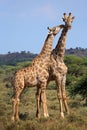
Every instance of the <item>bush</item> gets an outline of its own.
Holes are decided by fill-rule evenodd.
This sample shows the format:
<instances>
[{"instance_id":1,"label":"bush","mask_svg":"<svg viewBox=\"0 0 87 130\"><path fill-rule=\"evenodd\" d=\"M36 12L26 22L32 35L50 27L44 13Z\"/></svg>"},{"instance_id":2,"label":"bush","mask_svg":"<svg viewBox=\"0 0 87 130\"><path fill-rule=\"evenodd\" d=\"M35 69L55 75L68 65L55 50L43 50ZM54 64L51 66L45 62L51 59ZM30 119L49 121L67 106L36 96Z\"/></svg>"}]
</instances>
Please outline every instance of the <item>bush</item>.
<instances>
[{"instance_id":1,"label":"bush","mask_svg":"<svg viewBox=\"0 0 87 130\"><path fill-rule=\"evenodd\" d=\"M76 81L76 83L73 87L70 92L71 94L71 96L75 96L75 95L79 94L84 98L82 99L86 99L87 97L87 76L83 76L80 80L79 79L77 83Z\"/></svg>"}]
</instances>

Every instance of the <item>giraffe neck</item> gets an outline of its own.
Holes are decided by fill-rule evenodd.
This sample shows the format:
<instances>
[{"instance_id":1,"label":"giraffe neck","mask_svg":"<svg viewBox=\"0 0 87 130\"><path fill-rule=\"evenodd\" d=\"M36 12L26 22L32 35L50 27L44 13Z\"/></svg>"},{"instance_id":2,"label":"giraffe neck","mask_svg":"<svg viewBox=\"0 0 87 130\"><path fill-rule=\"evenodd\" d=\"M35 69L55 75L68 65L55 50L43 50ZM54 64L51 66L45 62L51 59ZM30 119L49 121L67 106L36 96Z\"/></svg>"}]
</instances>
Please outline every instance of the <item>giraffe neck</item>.
<instances>
[{"instance_id":1,"label":"giraffe neck","mask_svg":"<svg viewBox=\"0 0 87 130\"><path fill-rule=\"evenodd\" d=\"M54 35L52 34L48 34L46 39L44 43L44 45L40 53L42 55L50 55L52 50L52 46L54 38Z\"/></svg>"},{"instance_id":2,"label":"giraffe neck","mask_svg":"<svg viewBox=\"0 0 87 130\"><path fill-rule=\"evenodd\" d=\"M67 26L66 28L65 26L64 29L63 29L60 37L56 46L54 50L53 50L56 55L61 58L62 61L64 58L65 50L66 42L66 38L68 30Z\"/></svg>"}]
</instances>

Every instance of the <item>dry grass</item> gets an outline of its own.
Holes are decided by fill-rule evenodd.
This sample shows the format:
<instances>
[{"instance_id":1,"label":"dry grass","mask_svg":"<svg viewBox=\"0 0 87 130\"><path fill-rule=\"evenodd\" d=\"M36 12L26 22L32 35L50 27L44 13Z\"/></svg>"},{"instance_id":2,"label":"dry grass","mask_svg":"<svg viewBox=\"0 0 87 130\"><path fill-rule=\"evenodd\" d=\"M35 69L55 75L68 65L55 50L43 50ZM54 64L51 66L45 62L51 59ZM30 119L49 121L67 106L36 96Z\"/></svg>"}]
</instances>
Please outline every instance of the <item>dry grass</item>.
<instances>
[{"instance_id":1,"label":"dry grass","mask_svg":"<svg viewBox=\"0 0 87 130\"><path fill-rule=\"evenodd\" d=\"M87 107L82 104L78 98L74 99L72 99L68 98L68 102L70 110L70 115L66 115L66 112L65 115L65 119L62 119L60 118L59 105L58 103L56 90L48 89L47 92L47 104L49 112L50 117L48 118L44 118L42 113L43 113L41 109L41 117L42 118L38 119L35 117L36 113L36 103L35 96L36 88L27 88L22 95L21 100L20 107L20 111L19 113L20 117L20 121L18 122L13 123L10 121L11 107L11 100L12 92L13 94L12 88L6 88L4 82L3 84L2 79L0 79L0 116L0 130L79 130L86 130L87 128Z\"/></svg>"}]
</instances>

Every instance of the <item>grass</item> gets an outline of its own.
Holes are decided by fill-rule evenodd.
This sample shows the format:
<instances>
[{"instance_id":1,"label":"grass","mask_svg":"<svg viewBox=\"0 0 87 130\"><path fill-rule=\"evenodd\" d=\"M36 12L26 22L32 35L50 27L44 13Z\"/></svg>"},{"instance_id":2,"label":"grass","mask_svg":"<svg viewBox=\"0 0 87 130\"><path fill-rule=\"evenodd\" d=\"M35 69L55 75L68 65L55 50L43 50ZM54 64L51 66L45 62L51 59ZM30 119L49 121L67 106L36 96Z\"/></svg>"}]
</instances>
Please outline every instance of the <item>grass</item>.
<instances>
[{"instance_id":1,"label":"grass","mask_svg":"<svg viewBox=\"0 0 87 130\"><path fill-rule=\"evenodd\" d=\"M0 130L79 130L86 130L87 128L87 107L82 103L81 103L79 98L71 99L72 98L68 97L68 102L70 110L70 114L68 115L67 116L65 112L65 119L61 119L60 117L59 106L57 96L56 89L47 89L46 93L47 95L47 104L50 117L48 118L44 118L42 113L43 113L41 109L41 117L42 118L38 119L35 117L36 113L36 101L35 96L36 88L27 88L23 93L21 97L20 108L19 112L20 120L21 121L12 123L10 119L11 111L11 97L13 92L12 88L7 88L5 87L5 83L2 82L3 78L2 77L4 76L0 76Z\"/></svg>"}]
</instances>

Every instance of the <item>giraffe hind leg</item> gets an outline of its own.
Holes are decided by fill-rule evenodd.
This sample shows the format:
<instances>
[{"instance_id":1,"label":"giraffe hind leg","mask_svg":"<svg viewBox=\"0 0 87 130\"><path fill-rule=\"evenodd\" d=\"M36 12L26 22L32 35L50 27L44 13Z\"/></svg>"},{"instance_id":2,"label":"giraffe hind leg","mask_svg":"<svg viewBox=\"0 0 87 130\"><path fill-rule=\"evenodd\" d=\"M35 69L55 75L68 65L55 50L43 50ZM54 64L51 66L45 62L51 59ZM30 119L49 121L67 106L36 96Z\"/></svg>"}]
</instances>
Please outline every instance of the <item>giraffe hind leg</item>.
<instances>
[{"instance_id":1,"label":"giraffe hind leg","mask_svg":"<svg viewBox=\"0 0 87 130\"><path fill-rule=\"evenodd\" d=\"M18 111L19 107L19 99L18 97L15 109L15 117L18 122L19 119Z\"/></svg>"},{"instance_id":2,"label":"giraffe hind leg","mask_svg":"<svg viewBox=\"0 0 87 130\"><path fill-rule=\"evenodd\" d=\"M19 101L20 100L16 98L12 98L12 113L11 120L14 121L16 120L14 119L19 120L18 111Z\"/></svg>"},{"instance_id":3,"label":"giraffe hind leg","mask_svg":"<svg viewBox=\"0 0 87 130\"><path fill-rule=\"evenodd\" d=\"M12 98L12 113L11 120L14 121L16 119L18 122L19 118L18 112L19 108L19 97L21 93L23 90L23 89L22 87L19 91L18 89L18 93L15 94L14 98Z\"/></svg>"},{"instance_id":4,"label":"giraffe hind leg","mask_svg":"<svg viewBox=\"0 0 87 130\"><path fill-rule=\"evenodd\" d=\"M15 120L15 116L14 118L15 114L16 101L13 97L12 99L12 111L11 120L14 121Z\"/></svg>"}]
</instances>

